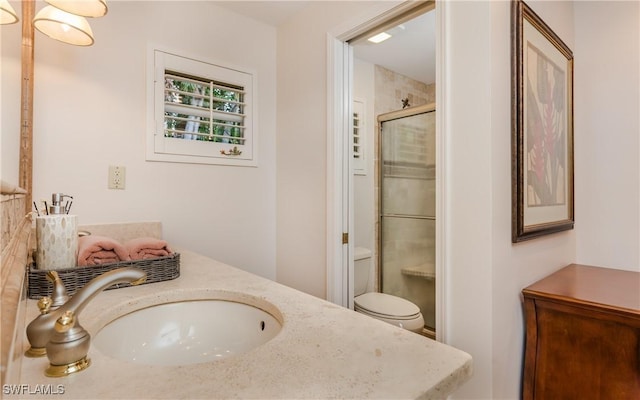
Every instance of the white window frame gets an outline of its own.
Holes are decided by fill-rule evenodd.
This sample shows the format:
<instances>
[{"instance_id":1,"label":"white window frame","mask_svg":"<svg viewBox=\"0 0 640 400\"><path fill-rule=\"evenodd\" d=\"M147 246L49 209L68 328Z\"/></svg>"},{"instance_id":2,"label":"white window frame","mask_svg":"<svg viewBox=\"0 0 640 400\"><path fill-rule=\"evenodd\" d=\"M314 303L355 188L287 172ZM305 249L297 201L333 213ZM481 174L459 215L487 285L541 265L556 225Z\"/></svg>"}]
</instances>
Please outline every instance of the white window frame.
<instances>
[{"instance_id":1,"label":"white window frame","mask_svg":"<svg viewBox=\"0 0 640 400\"><path fill-rule=\"evenodd\" d=\"M257 80L255 72L245 68L232 67L198 57L186 56L177 52L149 45L147 56L147 115L146 160L151 161L240 166L257 166L257 153L258 133L256 119L257 114L255 105ZM244 145L239 145L166 137L164 133L164 114L165 110L164 93L165 71L171 71L240 87L244 90L245 115L244 124Z\"/></svg>"},{"instance_id":2,"label":"white window frame","mask_svg":"<svg viewBox=\"0 0 640 400\"><path fill-rule=\"evenodd\" d=\"M366 112L366 104L364 100L359 98L354 98L353 103L353 126L352 130L353 152L353 170L355 175L367 175L367 148L368 128ZM356 114L357 116L358 123L356 126Z\"/></svg>"}]
</instances>

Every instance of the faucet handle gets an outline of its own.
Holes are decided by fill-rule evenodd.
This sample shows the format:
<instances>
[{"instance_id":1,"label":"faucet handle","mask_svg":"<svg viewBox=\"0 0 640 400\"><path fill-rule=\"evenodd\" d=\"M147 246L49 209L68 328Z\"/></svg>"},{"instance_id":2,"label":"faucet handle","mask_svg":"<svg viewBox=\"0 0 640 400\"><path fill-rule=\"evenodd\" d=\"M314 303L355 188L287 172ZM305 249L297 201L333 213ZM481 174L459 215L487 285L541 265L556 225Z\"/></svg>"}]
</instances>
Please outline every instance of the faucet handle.
<instances>
[{"instance_id":1,"label":"faucet handle","mask_svg":"<svg viewBox=\"0 0 640 400\"><path fill-rule=\"evenodd\" d=\"M63 282L56 271L50 271L46 273L47 280L53 283L52 294L51 296L52 298L51 310L55 310L70 300Z\"/></svg>"},{"instance_id":2,"label":"faucet handle","mask_svg":"<svg viewBox=\"0 0 640 400\"><path fill-rule=\"evenodd\" d=\"M40 315L33 320L27 327L27 337L31 345L29 349L25 352L25 356L30 357L41 357L46 355L46 342L38 343L37 345L33 345L32 341L35 334L32 331L32 327L35 322L49 317L50 314L52 301L50 297L46 296L39 299L37 303L40 313Z\"/></svg>"},{"instance_id":3,"label":"faucet handle","mask_svg":"<svg viewBox=\"0 0 640 400\"><path fill-rule=\"evenodd\" d=\"M62 316L60 316L56 322L54 327L57 332L61 333L65 333L71 329L75 325L76 319L75 314L71 311L65 311Z\"/></svg>"},{"instance_id":4,"label":"faucet handle","mask_svg":"<svg viewBox=\"0 0 640 400\"><path fill-rule=\"evenodd\" d=\"M59 278L59 277L58 273L54 270L50 270L46 273L46 277L48 281L53 282L57 279Z\"/></svg>"},{"instance_id":5,"label":"faucet handle","mask_svg":"<svg viewBox=\"0 0 640 400\"><path fill-rule=\"evenodd\" d=\"M40 298L37 304L38 307L42 316L49 313L52 304L52 300L51 297L46 296L41 298Z\"/></svg>"}]
</instances>

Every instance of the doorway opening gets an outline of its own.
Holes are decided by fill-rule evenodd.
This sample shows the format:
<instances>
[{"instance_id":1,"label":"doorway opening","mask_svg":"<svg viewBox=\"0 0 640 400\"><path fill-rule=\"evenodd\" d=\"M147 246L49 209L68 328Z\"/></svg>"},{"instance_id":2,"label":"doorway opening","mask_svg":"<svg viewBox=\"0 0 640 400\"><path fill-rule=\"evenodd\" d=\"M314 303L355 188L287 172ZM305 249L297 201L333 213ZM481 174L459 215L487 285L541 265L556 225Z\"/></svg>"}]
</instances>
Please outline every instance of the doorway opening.
<instances>
[{"instance_id":1,"label":"doorway opening","mask_svg":"<svg viewBox=\"0 0 640 400\"><path fill-rule=\"evenodd\" d=\"M381 213L380 160L381 150L377 116L407 108L435 103L436 99L436 37L435 1L417 4L407 2L358 25L348 32L340 32L330 39L330 62L334 63L330 75L330 90L334 89L333 105L330 109L330 126L343 134L334 136L329 152L333 168L328 176L336 179L328 190L333 192L334 217L327 234L337 232L348 233L348 240L339 247L329 245L328 300L354 309L354 255L365 249L372 255L370 276L375 278L368 282L367 291L385 292L411 299L406 290L392 290L392 284L385 284L382 278L385 274L380 217ZM438 324L438 301L433 300L427 312L429 322L425 324L430 337ZM426 261L435 259L435 238L433 233L430 238L416 239L420 241L431 241L431 254L422 256ZM429 216L430 225L435 223L435 173L431 177L433 215ZM383 32L391 37L375 45L368 39ZM436 295L436 286L432 284L428 298L442 298L442 293ZM431 261L433 284L437 269ZM410 42L415 41L403 49L401 42ZM428 231L435 233L435 226Z\"/></svg>"}]
</instances>

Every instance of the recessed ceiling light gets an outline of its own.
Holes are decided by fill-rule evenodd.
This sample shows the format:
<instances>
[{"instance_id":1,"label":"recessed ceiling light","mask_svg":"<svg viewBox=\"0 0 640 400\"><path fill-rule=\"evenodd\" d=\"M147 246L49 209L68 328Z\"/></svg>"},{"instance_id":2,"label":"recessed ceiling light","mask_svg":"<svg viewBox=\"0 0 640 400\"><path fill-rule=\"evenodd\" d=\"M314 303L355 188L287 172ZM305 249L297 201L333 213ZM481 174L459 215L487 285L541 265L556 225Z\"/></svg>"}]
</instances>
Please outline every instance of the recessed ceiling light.
<instances>
[{"instance_id":1,"label":"recessed ceiling light","mask_svg":"<svg viewBox=\"0 0 640 400\"><path fill-rule=\"evenodd\" d=\"M391 35L385 32L382 32L380 33L369 38L368 37L368 41L378 44L377 43L383 42L391 37Z\"/></svg>"}]
</instances>

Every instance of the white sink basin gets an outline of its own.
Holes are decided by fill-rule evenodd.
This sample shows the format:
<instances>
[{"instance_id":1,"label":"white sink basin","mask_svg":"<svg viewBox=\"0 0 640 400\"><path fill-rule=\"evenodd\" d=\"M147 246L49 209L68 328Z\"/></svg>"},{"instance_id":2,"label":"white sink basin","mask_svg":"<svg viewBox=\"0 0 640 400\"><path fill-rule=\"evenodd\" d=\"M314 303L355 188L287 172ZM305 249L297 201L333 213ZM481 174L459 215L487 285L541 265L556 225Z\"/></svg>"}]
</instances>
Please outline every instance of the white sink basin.
<instances>
[{"instance_id":1,"label":"white sink basin","mask_svg":"<svg viewBox=\"0 0 640 400\"><path fill-rule=\"evenodd\" d=\"M194 300L160 304L132 312L116 319L109 323L95 335L93 343L101 352L114 358L139 364L173 366L211 362L227 357L247 352L269 341L280 332L282 325L272 314L252 305L243 303L216 299L217 300Z\"/></svg>"}]
</instances>

